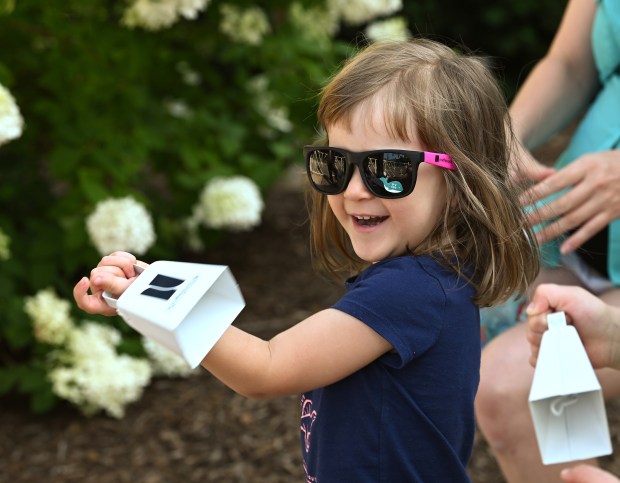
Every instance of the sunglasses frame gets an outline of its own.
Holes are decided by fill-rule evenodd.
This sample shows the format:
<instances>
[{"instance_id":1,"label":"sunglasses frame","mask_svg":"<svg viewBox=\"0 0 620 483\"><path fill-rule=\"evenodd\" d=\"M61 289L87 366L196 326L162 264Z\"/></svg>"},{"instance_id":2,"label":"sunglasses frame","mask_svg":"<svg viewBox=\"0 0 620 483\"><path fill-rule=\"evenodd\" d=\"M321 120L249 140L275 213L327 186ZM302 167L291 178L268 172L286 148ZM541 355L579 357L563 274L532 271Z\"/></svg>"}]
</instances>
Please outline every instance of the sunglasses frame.
<instances>
[{"instance_id":1,"label":"sunglasses frame","mask_svg":"<svg viewBox=\"0 0 620 483\"><path fill-rule=\"evenodd\" d=\"M312 187L317 191L323 194L330 195L336 195L345 191L352 177L354 171L353 168L357 166L364 184L370 193L379 198L388 199L396 199L405 197L412 193L415 187L417 179L417 169L422 162L450 170L457 170L456 166L451 157L447 154L424 151L417 151L393 149L385 149L359 152L355 152L332 146L318 146L308 145L303 147L304 158L306 163L306 169L308 177ZM386 153L406 155L411 160L412 170L415 165L415 168L412 173L412 180L411 187L398 193L391 192L383 193L378 193L364 174L365 162L371 155L376 154L384 155ZM334 151L343 156L345 160L344 181L341 187L333 192L327 192L323 190L313 181L312 174L310 167L310 155L315 151L327 151Z\"/></svg>"}]
</instances>

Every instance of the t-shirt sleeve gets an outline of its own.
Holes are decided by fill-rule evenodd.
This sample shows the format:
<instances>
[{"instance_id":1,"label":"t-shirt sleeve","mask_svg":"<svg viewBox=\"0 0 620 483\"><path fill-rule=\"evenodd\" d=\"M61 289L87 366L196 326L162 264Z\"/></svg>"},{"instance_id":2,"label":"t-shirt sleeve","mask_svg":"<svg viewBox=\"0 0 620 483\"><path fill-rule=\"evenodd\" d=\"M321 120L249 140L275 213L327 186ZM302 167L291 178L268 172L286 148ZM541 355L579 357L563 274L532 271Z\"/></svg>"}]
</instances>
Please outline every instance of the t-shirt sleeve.
<instances>
[{"instance_id":1,"label":"t-shirt sleeve","mask_svg":"<svg viewBox=\"0 0 620 483\"><path fill-rule=\"evenodd\" d=\"M446 296L444 289L439 279L417 262L403 264L402 261L393 263L383 262L381 267L372 267L368 274L350 286L348 292L332 307L354 317L366 324L387 340L396 351L398 357L386 359L392 361L390 365L401 367L424 353L435 344L443 327Z\"/></svg>"}]
</instances>

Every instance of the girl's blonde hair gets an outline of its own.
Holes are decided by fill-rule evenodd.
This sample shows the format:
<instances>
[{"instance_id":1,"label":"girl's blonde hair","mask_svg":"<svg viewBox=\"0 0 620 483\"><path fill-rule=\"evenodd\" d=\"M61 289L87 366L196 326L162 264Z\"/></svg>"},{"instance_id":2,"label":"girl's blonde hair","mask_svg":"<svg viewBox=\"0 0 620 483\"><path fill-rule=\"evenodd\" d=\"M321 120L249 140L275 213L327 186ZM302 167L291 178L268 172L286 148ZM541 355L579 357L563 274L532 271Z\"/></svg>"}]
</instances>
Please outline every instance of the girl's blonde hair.
<instances>
[{"instance_id":1,"label":"girl's blonde hair","mask_svg":"<svg viewBox=\"0 0 620 483\"><path fill-rule=\"evenodd\" d=\"M518 200L518 191L509 178L508 166L513 139L505 99L492 73L480 57L461 55L444 45L430 40L417 39L406 42L387 42L372 44L350 59L322 90L317 118L323 131L340 122L349 127L355 109L362 106L366 113L379 108L387 130L396 140L411 141L412 128L428 151L448 153L456 163L457 171L443 170L447 185L447 200L443 215L426 241L411 249L413 255L431 255L466 277L477 289L475 302L485 307L507 300L514 293L522 294L539 270L538 248ZM355 255L348 237L329 207L326 196L313 191L309 199L312 254L317 265L331 274L346 276L359 271L369 265Z\"/></svg>"}]
</instances>

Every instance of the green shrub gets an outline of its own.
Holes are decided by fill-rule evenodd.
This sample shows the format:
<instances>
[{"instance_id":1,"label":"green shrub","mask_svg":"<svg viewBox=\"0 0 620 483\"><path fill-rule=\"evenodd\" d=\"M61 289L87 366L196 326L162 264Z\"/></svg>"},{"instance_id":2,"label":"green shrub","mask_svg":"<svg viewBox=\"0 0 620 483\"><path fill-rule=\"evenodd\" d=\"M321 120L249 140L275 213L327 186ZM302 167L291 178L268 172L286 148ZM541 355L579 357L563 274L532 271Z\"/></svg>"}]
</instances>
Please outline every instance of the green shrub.
<instances>
[{"instance_id":1,"label":"green shrub","mask_svg":"<svg viewBox=\"0 0 620 483\"><path fill-rule=\"evenodd\" d=\"M130 250L147 260L178 259L191 250L207 249L223 229L248 230L260 222L263 192L280 175L286 165L299 159L301 146L315 138L315 96L323 82L354 46L335 38L352 2L329 0L329 12L323 0L249 2L242 0L70 0L55 2L0 0L0 205L0 393L25 393L36 411L48 411L61 396L89 414L101 410L120 418L125 405L138 397L155 370L141 363L154 358L140 337L116 318L90 317L88 322L72 302L72 286L106 253L119 249ZM131 389L124 377L112 384L105 376L109 368L134 376L140 387ZM389 11L365 10L364 22ZM88 359L98 360L98 372Z\"/></svg>"},{"instance_id":2,"label":"green shrub","mask_svg":"<svg viewBox=\"0 0 620 483\"><path fill-rule=\"evenodd\" d=\"M507 2L491 2L487 0L470 0L466 2L455 0L440 0L438 1L418 1L404 2L403 13L408 19L412 32L463 46L476 52L490 57L504 86L507 97L511 98L535 62L543 56L548 48L561 19L566 4L566 0L518 0Z\"/></svg>"}]
</instances>

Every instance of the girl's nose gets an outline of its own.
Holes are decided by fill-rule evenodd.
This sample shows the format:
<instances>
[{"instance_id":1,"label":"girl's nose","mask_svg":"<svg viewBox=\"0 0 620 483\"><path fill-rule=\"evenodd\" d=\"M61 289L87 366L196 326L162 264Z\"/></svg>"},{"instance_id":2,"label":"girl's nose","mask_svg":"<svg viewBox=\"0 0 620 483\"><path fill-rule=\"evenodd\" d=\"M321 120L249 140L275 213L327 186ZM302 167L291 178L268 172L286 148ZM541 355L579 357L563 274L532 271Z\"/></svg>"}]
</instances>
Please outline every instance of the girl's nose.
<instances>
[{"instance_id":1,"label":"girl's nose","mask_svg":"<svg viewBox=\"0 0 620 483\"><path fill-rule=\"evenodd\" d=\"M353 170L353 174L349 183L344 191L344 197L354 199L368 198L372 196L372 194L365 185L359 170L356 166Z\"/></svg>"},{"instance_id":2,"label":"girl's nose","mask_svg":"<svg viewBox=\"0 0 620 483\"><path fill-rule=\"evenodd\" d=\"M362 179L359 169L355 166L353 174L344 192L345 198L358 199L369 198L373 196L371 192L367 189Z\"/></svg>"}]
</instances>

